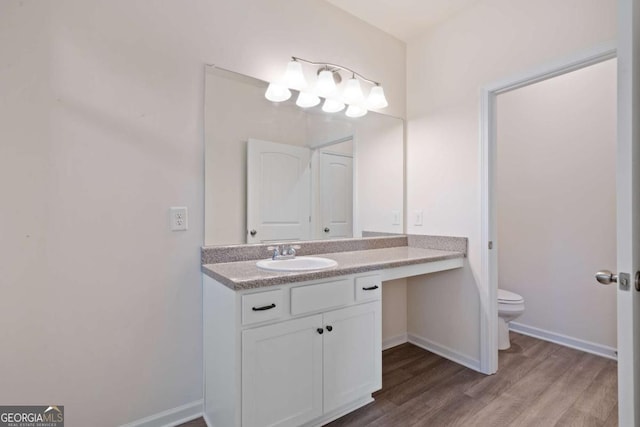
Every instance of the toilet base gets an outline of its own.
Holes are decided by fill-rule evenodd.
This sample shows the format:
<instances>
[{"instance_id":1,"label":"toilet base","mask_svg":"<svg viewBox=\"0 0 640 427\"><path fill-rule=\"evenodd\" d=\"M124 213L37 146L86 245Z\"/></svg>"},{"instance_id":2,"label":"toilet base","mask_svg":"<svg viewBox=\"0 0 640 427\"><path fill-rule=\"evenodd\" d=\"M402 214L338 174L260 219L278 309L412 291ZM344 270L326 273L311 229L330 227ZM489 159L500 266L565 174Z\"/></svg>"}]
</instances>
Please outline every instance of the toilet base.
<instances>
[{"instance_id":1,"label":"toilet base","mask_svg":"<svg viewBox=\"0 0 640 427\"><path fill-rule=\"evenodd\" d=\"M509 328L508 323L504 319L499 317L498 320L498 350L506 350L510 348Z\"/></svg>"}]
</instances>

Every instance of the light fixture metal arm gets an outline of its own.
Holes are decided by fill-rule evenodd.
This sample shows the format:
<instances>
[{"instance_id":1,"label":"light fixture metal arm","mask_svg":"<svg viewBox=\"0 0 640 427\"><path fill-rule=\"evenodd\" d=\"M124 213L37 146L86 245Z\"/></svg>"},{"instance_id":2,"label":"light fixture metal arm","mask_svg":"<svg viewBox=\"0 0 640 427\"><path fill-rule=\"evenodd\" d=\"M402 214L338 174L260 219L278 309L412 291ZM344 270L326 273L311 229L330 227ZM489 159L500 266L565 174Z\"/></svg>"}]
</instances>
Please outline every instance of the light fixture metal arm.
<instances>
[{"instance_id":1,"label":"light fixture metal arm","mask_svg":"<svg viewBox=\"0 0 640 427\"><path fill-rule=\"evenodd\" d=\"M353 75L357 76L362 80L376 86L380 86L379 82L369 79L365 77L361 74L349 68L336 64L325 62L315 62L303 59L298 57L292 56L293 61L298 61L313 65L326 67L330 67L336 69L340 69L348 72Z\"/></svg>"}]
</instances>

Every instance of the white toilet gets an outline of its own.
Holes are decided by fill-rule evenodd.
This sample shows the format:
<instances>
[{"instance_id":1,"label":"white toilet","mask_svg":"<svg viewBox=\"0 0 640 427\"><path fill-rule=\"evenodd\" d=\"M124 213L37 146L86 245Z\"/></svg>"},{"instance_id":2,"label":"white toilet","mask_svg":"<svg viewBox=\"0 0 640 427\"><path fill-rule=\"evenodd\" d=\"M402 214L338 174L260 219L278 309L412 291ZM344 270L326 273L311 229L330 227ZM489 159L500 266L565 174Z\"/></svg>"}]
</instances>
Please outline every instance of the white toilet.
<instances>
[{"instance_id":1,"label":"white toilet","mask_svg":"<svg viewBox=\"0 0 640 427\"><path fill-rule=\"evenodd\" d=\"M513 292L501 289L498 289L498 346L499 350L505 350L510 348L509 329L509 322L520 316L524 311L524 301L523 297Z\"/></svg>"}]
</instances>

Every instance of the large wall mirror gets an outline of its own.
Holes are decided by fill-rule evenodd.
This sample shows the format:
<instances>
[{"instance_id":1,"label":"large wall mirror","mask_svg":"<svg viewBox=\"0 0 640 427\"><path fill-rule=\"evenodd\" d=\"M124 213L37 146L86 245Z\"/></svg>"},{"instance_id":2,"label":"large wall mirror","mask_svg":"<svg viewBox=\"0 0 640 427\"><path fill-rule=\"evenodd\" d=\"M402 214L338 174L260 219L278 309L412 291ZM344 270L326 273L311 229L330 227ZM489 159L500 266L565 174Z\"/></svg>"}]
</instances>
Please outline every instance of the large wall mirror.
<instances>
[{"instance_id":1,"label":"large wall mirror","mask_svg":"<svg viewBox=\"0 0 640 427\"><path fill-rule=\"evenodd\" d=\"M216 245L362 237L363 231L390 233L403 233L404 179L404 132L402 119L371 112L361 118L348 118L342 113L325 114L319 107L303 109L295 105L296 94L288 101L276 104L264 98L267 82L207 65L205 103L205 245Z\"/></svg>"}]
</instances>

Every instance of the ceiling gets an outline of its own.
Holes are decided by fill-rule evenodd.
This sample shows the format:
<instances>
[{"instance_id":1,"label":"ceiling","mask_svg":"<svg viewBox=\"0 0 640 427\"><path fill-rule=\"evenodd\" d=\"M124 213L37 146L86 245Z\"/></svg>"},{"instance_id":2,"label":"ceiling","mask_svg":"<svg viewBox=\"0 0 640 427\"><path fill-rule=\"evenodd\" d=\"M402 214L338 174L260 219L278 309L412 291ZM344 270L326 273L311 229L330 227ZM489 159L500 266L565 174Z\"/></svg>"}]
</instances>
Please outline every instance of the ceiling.
<instances>
[{"instance_id":1,"label":"ceiling","mask_svg":"<svg viewBox=\"0 0 640 427\"><path fill-rule=\"evenodd\" d=\"M459 11L477 2L479 0L325 0L334 5L405 42L414 37L424 32L432 26L448 18Z\"/></svg>"}]
</instances>

